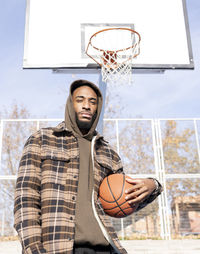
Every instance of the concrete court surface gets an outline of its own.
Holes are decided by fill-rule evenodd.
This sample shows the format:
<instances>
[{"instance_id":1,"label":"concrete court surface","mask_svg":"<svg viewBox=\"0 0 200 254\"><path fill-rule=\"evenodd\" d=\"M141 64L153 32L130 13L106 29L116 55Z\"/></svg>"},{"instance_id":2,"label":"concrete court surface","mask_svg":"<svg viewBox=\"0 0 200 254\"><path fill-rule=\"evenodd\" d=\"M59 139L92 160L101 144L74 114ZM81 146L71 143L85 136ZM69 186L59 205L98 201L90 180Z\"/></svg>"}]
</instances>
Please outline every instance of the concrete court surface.
<instances>
[{"instance_id":1,"label":"concrete court surface","mask_svg":"<svg viewBox=\"0 0 200 254\"><path fill-rule=\"evenodd\" d=\"M128 252L128 254L200 254L200 240L173 240L169 241L165 240L131 240L127 241L123 241L121 242ZM1 242L0 243L0 254L21 254L21 247L19 242L17 241L3 241Z\"/></svg>"}]
</instances>

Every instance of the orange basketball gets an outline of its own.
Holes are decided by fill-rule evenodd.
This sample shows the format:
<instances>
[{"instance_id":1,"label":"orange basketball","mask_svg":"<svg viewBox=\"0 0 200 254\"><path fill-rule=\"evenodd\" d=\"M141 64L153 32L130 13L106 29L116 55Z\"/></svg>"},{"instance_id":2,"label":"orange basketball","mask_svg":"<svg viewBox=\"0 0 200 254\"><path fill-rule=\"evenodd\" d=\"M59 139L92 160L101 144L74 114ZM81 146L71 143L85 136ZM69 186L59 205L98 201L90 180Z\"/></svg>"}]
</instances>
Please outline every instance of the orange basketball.
<instances>
[{"instance_id":1,"label":"orange basketball","mask_svg":"<svg viewBox=\"0 0 200 254\"><path fill-rule=\"evenodd\" d=\"M126 194L125 195L125 190L131 188L133 184L127 183L125 179L129 177L122 174L112 174L105 178L104 179L100 186L99 191L99 198L106 214L113 217L118 218L122 218L127 216L131 214L137 209L138 205L138 204L133 207L130 206L128 202L125 198Z\"/></svg>"}]
</instances>

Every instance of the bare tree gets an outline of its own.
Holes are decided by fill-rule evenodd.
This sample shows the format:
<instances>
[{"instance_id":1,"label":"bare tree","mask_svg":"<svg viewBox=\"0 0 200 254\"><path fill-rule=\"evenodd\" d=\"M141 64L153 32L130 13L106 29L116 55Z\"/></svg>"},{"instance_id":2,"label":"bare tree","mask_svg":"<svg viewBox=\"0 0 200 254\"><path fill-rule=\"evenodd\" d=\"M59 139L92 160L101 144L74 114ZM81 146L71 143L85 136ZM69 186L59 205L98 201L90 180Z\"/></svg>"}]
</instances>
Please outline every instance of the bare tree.
<instances>
[{"instance_id":1,"label":"bare tree","mask_svg":"<svg viewBox=\"0 0 200 254\"><path fill-rule=\"evenodd\" d=\"M22 154L23 147L27 138L29 137L31 133L36 131L36 124L31 122L21 121L14 121L19 119L26 119L31 117L28 111L25 106L18 106L15 102L9 110L4 110L0 115L2 119L7 119L7 121L1 121L2 124L1 129L2 133L3 131L2 140L1 163L0 174L5 176L4 178L9 178L16 175L20 158ZM4 235L9 235L13 234L13 204L15 183L15 179L3 180L0 181L0 190L1 208L0 206L1 216L5 220L1 222L4 223ZM9 121L11 118L13 121Z\"/></svg>"}]
</instances>

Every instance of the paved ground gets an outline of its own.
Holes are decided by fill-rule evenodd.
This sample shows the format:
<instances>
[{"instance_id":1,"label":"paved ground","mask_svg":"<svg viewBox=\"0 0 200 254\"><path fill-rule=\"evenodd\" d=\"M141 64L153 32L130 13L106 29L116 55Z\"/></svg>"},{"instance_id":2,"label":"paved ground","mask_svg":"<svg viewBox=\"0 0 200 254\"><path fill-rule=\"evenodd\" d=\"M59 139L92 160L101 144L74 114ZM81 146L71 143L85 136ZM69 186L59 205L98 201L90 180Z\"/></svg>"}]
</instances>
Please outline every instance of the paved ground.
<instances>
[{"instance_id":1,"label":"paved ground","mask_svg":"<svg viewBox=\"0 0 200 254\"><path fill-rule=\"evenodd\" d=\"M200 240L174 240L170 241L162 240L157 241L155 240L138 240L140 241L134 240L136 241L123 241L122 244L125 247L129 254L200 254Z\"/></svg>"},{"instance_id":2,"label":"paved ground","mask_svg":"<svg viewBox=\"0 0 200 254\"><path fill-rule=\"evenodd\" d=\"M155 241L157 240L138 240L130 241L132 240L128 241L122 241L122 245L127 249L128 253L129 254L200 254L200 240L175 240L169 241L161 240ZM19 242L17 241L6 241L4 242L0 242L0 254L21 254L21 247Z\"/></svg>"}]
</instances>

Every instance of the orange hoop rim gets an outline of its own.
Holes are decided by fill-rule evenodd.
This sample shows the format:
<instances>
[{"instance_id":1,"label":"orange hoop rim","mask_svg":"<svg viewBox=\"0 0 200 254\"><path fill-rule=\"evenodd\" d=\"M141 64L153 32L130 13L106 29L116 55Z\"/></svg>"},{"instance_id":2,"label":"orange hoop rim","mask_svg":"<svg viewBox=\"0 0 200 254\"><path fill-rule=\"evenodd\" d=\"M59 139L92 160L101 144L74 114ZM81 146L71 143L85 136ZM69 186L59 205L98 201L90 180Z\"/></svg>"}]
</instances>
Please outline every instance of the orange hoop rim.
<instances>
[{"instance_id":1,"label":"orange hoop rim","mask_svg":"<svg viewBox=\"0 0 200 254\"><path fill-rule=\"evenodd\" d=\"M132 29L128 28L124 28L120 27L121 28L117 27L119 28L111 28L103 29L99 31L98 31L91 36L88 44L86 52L87 52L89 45L90 45L97 50L101 51L105 51L107 50L103 49L97 47L92 44L92 41L93 37L94 37L100 33L113 30L126 30L138 35L138 41L136 43L129 47L117 50L116 49L116 53L122 51L127 50L133 48L140 43L141 39L141 38L140 34L136 31Z\"/></svg>"},{"instance_id":2,"label":"orange hoop rim","mask_svg":"<svg viewBox=\"0 0 200 254\"><path fill-rule=\"evenodd\" d=\"M137 35L138 37L138 41L129 47L116 50L114 51L117 53L119 52L128 50L132 48L135 48L140 44L141 38L140 34L136 31L132 29L124 27L118 27L114 28L109 28L100 30L93 34L90 38L87 46L86 53L86 54L91 58L97 63L101 66L101 64L88 53L88 50L90 46L96 50L99 51L104 52L108 51L109 52L110 50L99 48L93 45L92 43L92 39L97 35L100 33L101 33L113 30L126 30L131 32ZM129 59L134 58L140 54L140 48L137 53L131 57L128 58L131 58Z\"/></svg>"}]
</instances>

